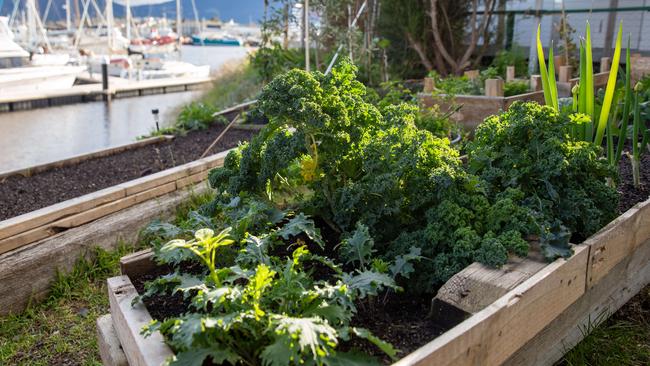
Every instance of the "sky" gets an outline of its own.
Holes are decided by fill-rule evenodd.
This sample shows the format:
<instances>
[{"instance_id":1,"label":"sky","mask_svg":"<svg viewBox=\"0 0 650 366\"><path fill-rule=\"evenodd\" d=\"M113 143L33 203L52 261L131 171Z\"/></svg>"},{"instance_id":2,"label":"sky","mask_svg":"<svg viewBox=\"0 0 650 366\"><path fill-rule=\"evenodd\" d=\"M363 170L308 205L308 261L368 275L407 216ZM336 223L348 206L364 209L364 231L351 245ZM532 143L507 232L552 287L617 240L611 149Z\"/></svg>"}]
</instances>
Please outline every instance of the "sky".
<instances>
[{"instance_id":1,"label":"sky","mask_svg":"<svg viewBox=\"0 0 650 366\"><path fill-rule=\"evenodd\" d=\"M247 23L251 20L255 22L260 20L263 14L263 0L195 0L196 6L199 14L199 18L211 18L217 16L223 20L228 20L233 19L240 23ZM160 16L164 13L170 18L175 18L176 11L175 0L168 3L152 6L145 6L132 8L132 13L136 16ZM52 5L48 19L65 19L65 13L63 6L66 0L52 0ZM194 14L191 0L181 0L182 11L185 19L194 19ZM14 0L0 0L0 3L3 3L0 9L0 15L7 16L11 13ZM118 5L114 5L114 13L116 17L124 16L124 7ZM42 14L46 8L48 0L38 0L41 14ZM105 0L96 0L102 8ZM22 5L26 0L19 0ZM80 5L81 10L81 1L78 0Z\"/></svg>"}]
</instances>

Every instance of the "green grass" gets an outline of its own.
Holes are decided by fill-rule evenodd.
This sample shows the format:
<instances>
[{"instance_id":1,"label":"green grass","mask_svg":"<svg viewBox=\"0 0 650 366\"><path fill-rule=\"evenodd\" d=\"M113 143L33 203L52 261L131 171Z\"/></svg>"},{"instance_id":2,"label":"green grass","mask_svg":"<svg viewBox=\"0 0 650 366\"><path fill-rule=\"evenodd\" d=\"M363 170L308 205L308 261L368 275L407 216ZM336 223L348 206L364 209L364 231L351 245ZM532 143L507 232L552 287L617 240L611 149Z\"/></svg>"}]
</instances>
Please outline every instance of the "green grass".
<instances>
[{"instance_id":1,"label":"green grass","mask_svg":"<svg viewBox=\"0 0 650 366\"><path fill-rule=\"evenodd\" d=\"M116 250L108 251L96 248L89 259L79 259L72 270L65 274L60 273L54 281L49 295L44 301L31 305L23 313L0 318L0 365L101 365L97 344L95 322L98 317L109 312L106 284L106 279L119 274L119 259L125 255L145 247L145 242L135 244L120 244ZM211 200L212 193L197 195L191 195L190 199L177 209L174 222L178 223L187 219L188 212Z\"/></svg>"},{"instance_id":2,"label":"green grass","mask_svg":"<svg viewBox=\"0 0 650 366\"><path fill-rule=\"evenodd\" d=\"M201 101L212 106L217 110L221 110L256 98L263 86L263 81L248 60L235 66L225 65L216 78L212 88L202 97Z\"/></svg>"},{"instance_id":3,"label":"green grass","mask_svg":"<svg viewBox=\"0 0 650 366\"><path fill-rule=\"evenodd\" d=\"M650 365L650 286L646 286L641 292L601 325L594 328L582 330L586 333L591 329L591 334L570 351L566 355L560 364L570 366L585 365L594 366L625 365Z\"/></svg>"},{"instance_id":4,"label":"green grass","mask_svg":"<svg viewBox=\"0 0 650 366\"><path fill-rule=\"evenodd\" d=\"M119 257L135 250L134 246L120 245L119 249L109 252L96 248L92 259L80 259L69 274L60 274L54 283L49 297L43 302L31 306L21 314L0 318L0 364L15 365L44 365L61 364L96 365L100 364L95 333L95 319L109 311L108 300L106 294L105 279L119 273Z\"/></svg>"}]
</instances>

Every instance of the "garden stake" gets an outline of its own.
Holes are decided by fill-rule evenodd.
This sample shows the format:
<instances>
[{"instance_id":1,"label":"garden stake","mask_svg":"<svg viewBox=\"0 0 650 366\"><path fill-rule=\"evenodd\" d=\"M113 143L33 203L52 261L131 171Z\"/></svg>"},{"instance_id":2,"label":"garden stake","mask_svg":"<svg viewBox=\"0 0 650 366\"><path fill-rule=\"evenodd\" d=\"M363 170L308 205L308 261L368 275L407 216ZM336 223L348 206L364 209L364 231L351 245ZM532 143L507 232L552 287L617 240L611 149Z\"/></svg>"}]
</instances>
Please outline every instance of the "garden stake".
<instances>
[{"instance_id":1,"label":"garden stake","mask_svg":"<svg viewBox=\"0 0 650 366\"><path fill-rule=\"evenodd\" d=\"M208 153L225 134L230 128L233 124L235 124L239 119L240 115L239 113L226 127L217 137L212 143L203 153L200 157L199 159L201 159L205 157Z\"/></svg>"}]
</instances>

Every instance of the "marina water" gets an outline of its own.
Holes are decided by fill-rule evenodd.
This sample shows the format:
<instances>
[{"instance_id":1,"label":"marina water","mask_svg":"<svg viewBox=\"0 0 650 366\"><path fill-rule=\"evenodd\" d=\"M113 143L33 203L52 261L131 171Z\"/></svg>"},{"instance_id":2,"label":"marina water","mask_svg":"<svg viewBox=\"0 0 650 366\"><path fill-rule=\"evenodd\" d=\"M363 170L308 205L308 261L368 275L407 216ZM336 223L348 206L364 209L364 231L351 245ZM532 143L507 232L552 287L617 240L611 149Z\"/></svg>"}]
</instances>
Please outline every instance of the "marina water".
<instances>
[{"instance_id":1,"label":"marina water","mask_svg":"<svg viewBox=\"0 0 650 366\"><path fill-rule=\"evenodd\" d=\"M145 135L156 129L151 109L157 108L160 112L160 128L172 125L176 119L178 111L185 105L200 98L202 91L182 92L112 100L110 103L100 102L84 103L0 114L0 172L18 169L67 158L76 155L135 141L138 136ZM244 59L248 50L242 47L214 47L184 46L182 50L182 60L198 65L209 64L213 72L229 62L237 62Z\"/></svg>"}]
</instances>

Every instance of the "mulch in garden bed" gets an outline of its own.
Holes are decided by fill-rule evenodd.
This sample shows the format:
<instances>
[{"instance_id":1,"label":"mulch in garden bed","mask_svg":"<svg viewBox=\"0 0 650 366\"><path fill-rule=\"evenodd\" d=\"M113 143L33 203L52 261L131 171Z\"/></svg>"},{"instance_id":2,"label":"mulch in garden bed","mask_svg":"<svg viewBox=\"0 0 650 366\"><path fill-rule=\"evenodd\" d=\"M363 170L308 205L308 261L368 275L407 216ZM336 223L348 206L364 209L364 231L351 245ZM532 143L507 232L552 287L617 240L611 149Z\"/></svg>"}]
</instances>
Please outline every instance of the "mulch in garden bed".
<instances>
[{"instance_id":1,"label":"mulch in garden bed","mask_svg":"<svg viewBox=\"0 0 650 366\"><path fill-rule=\"evenodd\" d=\"M225 127L221 124L214 124L206 130L192 131L183 136L177 136L172 140L125 151L114 155L92 159L74 165L51 169L29 177L11 176L0 182L0 221L93 192L196 160L214 140ZM256 132L231 128L212 149L212 154L237 146L240 141L248 141Z\"/></svg>"}]
</instances>

